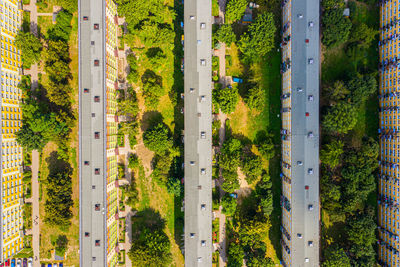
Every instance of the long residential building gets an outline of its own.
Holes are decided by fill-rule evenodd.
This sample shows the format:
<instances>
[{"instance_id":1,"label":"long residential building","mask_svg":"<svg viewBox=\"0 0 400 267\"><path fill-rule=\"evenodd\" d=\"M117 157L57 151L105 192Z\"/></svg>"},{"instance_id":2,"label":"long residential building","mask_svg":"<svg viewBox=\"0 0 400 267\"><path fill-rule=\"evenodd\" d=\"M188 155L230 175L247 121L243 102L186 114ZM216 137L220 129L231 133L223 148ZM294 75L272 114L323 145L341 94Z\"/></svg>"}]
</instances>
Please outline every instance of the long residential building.
<instances>
[{"instance_id":1,"label":"long residential building","mask_svg":"<svg viewBox=\"0 0 400 267\"><path fill-rule=\"evenodd\" d=\"M212 266L212 260L212 172L211 168L212 158L211 147L212 133L211 126L212 122L211 111L211 67L212 63L211 56L211 31L212 27L211 16L211 0L186 0L184 7L185 61L184 80L184 89L185 95L184 99L185 147L184 157L185 175L185 222L184 235L185 245L184 249L185 259L185 266L191 267L200 266Z\"/></svg>"},{"instance_id":2,"label":"long residential building","mask_svg":"<svg viewBox=\"0 0 400 267\"><path fill-rule=\"evenodd\" d=\"M380 266L400 266L400 261L399 251L400 247L399 238L400 229L399 206L400 175L399 168L400 146L399 138L400 136L400 114L399 116L400 82L399 68L400 62L400 19L400 1L396 0L390 1L380 1L380 28L379 51L380 62L379 66L380 76L379 89L380 145L378 209L378 230L379 234L378 241L378 255Z\"/></svg>"},{"instance_id":3,"label":"long residential building","mask_svg":"<svg viewBox=\"0 0 400 267\"><path fill-rule=\"evenodd\" d=\"M281 201L282 211L281 240L283 255L282 266L319 266L319 225L320 220L319 193L319 70L320 63L319 14L319 0L302 1L286 0L283 2L282 27L282 62L281 66L282 80L282 128L281 132L282 136L282 192Z\"/></svg>"},{"instance_id":4,"label":"long residential building","mask_svg":"<svg viewBox=\"0 0 400 267\"><path fill-rule=\"evenodd\" d=\"M1 75L1 172L0 189L1 187L0 221L0 263L4 262L23 248L23 221L22 217L23 201L22 168L22 148L16 143L15 134L21 126L22 113L20 108L21 96L21 90L17 87L20 80L21 62L20 52L14 44L14 40L21 26L22 14L21 3L16 0L1 0L0 5L1 52L1 65L0 69Z\"/></svg>"},{"instance_id":5,"label":"long residential building","mask_svg":"<svg viewBox=\"0 0 400 267\"><path fill-rule=\"evenodd\" d=\"M117 143L116 90L118 86L117 79L117 9L115 3L111 0L79 0L79 97L80 101L79 120L80 173L79 177L80 189L80 266L116 266L118 259L117 238L118 234L117 169Z\"/></svg>"}]
</instances>

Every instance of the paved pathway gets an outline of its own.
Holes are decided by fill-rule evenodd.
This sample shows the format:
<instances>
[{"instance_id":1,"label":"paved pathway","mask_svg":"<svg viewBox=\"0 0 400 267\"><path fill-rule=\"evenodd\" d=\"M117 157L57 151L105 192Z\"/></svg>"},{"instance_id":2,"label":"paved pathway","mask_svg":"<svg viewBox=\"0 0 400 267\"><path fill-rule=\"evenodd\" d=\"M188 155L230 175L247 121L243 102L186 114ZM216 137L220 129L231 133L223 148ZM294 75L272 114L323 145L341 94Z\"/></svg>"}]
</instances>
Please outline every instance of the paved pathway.
<instances>
[{"instance_id":1,"label":"paved pathway","mask_svg":"<svg viewBox=\"0 0 400 267\"><path fill-rule=\"evenodd\" d=\"M34 267L39 267L40 265L39 247L40 243L40 237L39 214L39 183L38 179L39 161L39 152L36 150L32 150L32 163L31 167L32 173L32 222L33 220L32 229L32 244L34 257L33 258L34 261L33 264Z\"/></svg>"},{"instance_id":2,"label":"paved pathway","mask_svg":"<svg viewBox=\"0 0 400 267\"><path fill-rule=\"evenodd\" d=\"M33 220L32 229L32 237L33 259L33 267L40 267L40 237L39 196L39 183L38 179L39 161L39 152L36 150L32 150L32 163L31 167L32 173L32 222ZM30 12L30 30L34 35L38 36L37 23L37 16L38 16L36 4L37 0L30 0L30 5L24 5L24 10ZM32 80L31 90L35 90L38 86L38 66L39 65L35 64L31 66L30 70L25 70L24 73L26 75L31 75L31 82Z\"/></svg>"}]
</instances>

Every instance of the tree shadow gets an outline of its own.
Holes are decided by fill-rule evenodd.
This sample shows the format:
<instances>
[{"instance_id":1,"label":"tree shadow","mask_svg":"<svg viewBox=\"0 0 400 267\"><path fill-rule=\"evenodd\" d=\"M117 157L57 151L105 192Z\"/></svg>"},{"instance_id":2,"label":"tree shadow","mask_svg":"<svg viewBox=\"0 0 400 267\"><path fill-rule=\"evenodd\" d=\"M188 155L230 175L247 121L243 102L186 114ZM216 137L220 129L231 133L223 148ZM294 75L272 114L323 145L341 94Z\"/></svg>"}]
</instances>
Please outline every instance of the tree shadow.
<instances>
[{"instance_id":1,"label":"tree shadow","mask_svg":"<svg viewBox=\"0 0 400 267\"><path fill-rule=\"evenodd\" d=\"M162 114L158 111L157 111L151 110L153 111L146 111L142 116L141 125L141 129L143 132L159 123L163 123L163 118Z\"/></svg>"},{"instance_id":2,"label":"tree shadow","mask_svg":"<svg viewBox=\"0 0 400 267\"><path fill-rule=\"evenodd\" d=\"M73 170L69 162L66 161L60 158L59 159L58 152L54 151L50 153L50 154L45 160L48 166L49 172L49 176L51 176L61 172L64 173L68 173L68 175L72 175L72 172Z\"/></svg>"},{"instance_id":3,"label":"tree shadow","mask_svg":"<svg viewBox=\"0 0 400 267\"><path fill-rule=\"evenodd\" d=\"M149 83L152 84L157 84L161 86L162 88L162 77L158 75L153 71L149 69L147 69L143 74L141 78L142 83L145 84Z\"/></svg>"},{"instance_id":4,"label":"tree shadow","mask_svg":"<svg viewBox=\"0 0 400 267\"><path fill-rule=\"evenodd\" d=\"M132 224L132 236L133 240L139 237L140 233L145 229L149 229L151 231L155 231L164 229L166 225L165 221L161 216L159 212L151 208L145 208L145 209L138 212L131 218Z\"/></svg>"}]
</instances>

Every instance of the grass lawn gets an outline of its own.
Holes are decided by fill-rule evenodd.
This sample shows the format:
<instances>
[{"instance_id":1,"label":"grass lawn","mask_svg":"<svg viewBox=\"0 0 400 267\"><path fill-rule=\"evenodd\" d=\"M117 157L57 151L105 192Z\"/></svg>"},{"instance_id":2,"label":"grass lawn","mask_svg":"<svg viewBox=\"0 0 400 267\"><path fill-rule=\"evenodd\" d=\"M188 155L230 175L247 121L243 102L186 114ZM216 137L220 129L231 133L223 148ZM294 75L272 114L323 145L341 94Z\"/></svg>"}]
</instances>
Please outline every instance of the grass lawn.
<instances>
[{"instance_id":1,"label":"grass lawn","mask_svg":"<svg viewBox=\"0 0 400 267\"><path fill-rule=\"evenodd\" d=\"M242 75L244 71L244 67L239 58L239 50L236 44L232 42L231 47L230 47L226 49L226 76L242 76Z\"/></svg>"},{"instance_id":2,"label":"grass lawn","mask_svg":"<svg viewBox=\"0 0 400 267\"><path fill-rule=\"evenodd\" d=\"M53 5L55 5L56 1L57 0L39 0L36 4L37 8L37 12L40 13L46 13L53 12Z\"/></svg>"},{"instance_id":3,"label":"grass lawn","mask_svg":"<svg viewBox=\"0 0 400 267\"><path fill-rule=\"evenodd\" d=\"M215 17L219 16L219 9L218 0L212 0L212 16L216 16Z\"/></svg>"},{"instance_id":4,"label":"grass lawn","mask_svg":"<svg viewBox=\"0 0 400 267\"><path fill-rule=\"evenodd\" d=\"M52 16L38 16L38 26L40 35L45 36L47 36L47 30L53 27Z\"/></svg>"}]
</instances>

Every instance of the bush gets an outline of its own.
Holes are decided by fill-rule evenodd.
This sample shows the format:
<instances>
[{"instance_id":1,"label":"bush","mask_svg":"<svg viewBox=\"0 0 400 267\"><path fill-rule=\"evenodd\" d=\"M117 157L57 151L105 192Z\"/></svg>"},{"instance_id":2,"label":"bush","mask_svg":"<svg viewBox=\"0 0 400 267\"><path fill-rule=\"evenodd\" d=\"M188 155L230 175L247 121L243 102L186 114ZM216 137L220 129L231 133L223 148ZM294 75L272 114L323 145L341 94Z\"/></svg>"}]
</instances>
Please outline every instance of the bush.
<instances>
[{"instance_id":1,"label":"bush","mask_svg":"<svg viewBox=\"0 0 400 267\"><path fill-rule=\"evenodd\" d=\"M61 10L57 15L56 20L56 24L51 28L47 31L48 38L51 40L59 41L60 40L66 42L69 40L72 28L71 23L71 22L73 15L69 12L66 10Z\"/></svg>"},{"instance_id":2,"label":"bush","mask_svg":"<svg viewBox=\"0 0 400 267\"><path fill-rule=\"evenodd\" d=\"M242 164L242 170L243 172L246 176L246 180L248 184L252 184L254 181L260 177L263 171L261 158L253 154L251 155L246 155L243 157Z\"/></svg>"},{"instance_id":3,"label":"bush","mask_svg":"<svg viewBox=\"0 0 400 267\"><path fill-rule=\"evenodd\" d=\"M249 108L254 110L257 111L262 111L263 107L264 109L265 100L265 96L264 92L260 86L257 86L250 88L245 99L245 101Z\"/></svg>"},{"instance_id":4,"label":"bush","mask_svg":"<svg viewBox=\"0 0 400 267\"><path fill-rule=\"evenodd\" d=\"M139 168L140 164L140 161L137 155L135 154L130 154L128 160L128 166L130 169L134 169Z\"/></svg>"},{"instance_id":5,"label":"bush","mask_svg":"<svg viewBox=\"0 0 400 267\"><path fill-rule=\"evenodd\" d=\"M180 180L172 177L168 179L167 186L168 193L175 195L177 197L179 197L181 194L182 189Z\"/></svg>"},{"instance_id":6,"label":"bush","mask_svg":"<svg viewBox=\"0 0 400 267\"><path fill-rule=\"evenodd\" d=\"M233 33L232 25L230 24L222 24L220 28L217 30L216 37L219 42L224 43L228 46L232 45L230 44L236 42L236 36L234 32Z\"/></svg>"}]
</instances>

